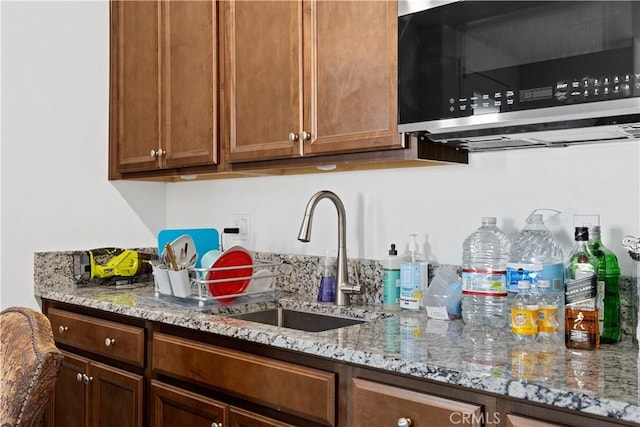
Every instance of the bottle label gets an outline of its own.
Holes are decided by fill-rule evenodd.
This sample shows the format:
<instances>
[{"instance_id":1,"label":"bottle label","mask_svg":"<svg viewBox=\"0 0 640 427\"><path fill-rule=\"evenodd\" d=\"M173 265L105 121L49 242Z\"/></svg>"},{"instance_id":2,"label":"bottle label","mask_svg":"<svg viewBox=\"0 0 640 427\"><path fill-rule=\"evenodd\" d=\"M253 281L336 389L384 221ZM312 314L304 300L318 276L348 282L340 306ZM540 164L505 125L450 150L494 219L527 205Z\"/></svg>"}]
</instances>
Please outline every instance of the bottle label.
<instances>
[{"instance_id":1,"label":"bottle label","mask_svg":"<svg viewBox=\"0 0 640 427\"><path fill-rule=\"evenodd\" d=\"M422 290L421 285L422 281L422 277L421 277L423 269L421 263L403 263L400 267L400 304L401 308L416 310L418 310L422 301Z\"/></svg>"},{"instance_id":2,"label":"bottle label","mask_svg":"<svg viewBox=\"0 0 640 427\"><path fill-rule=\"evenodd\" d=\"M506 270L488 270L462 269L462 293L468 295L479 294L491 296L507 296L506 279Z\"/></svg>"},{"instance_id":3,"label":"bottle label","mask_svg":"<svg viewBox=\"0 0 640 427\"><path fill-rule=\"evenodd\" d=\"M596 277L591 271L591 274L586 274L576 275L576 279L567 281L566 283L565 298L565 304L568 306L585 305L589 308L595 308L595 298L597 294L597 288Z\"/></svg>"},{"instance_id":4,"label":"bottle label","mask_svg":"<svg viewBox=\"0 0 640 427\"><path fill-rule=\"evenodd\" d=\"M400 301L400 270L383 269L383 304L388 305L399 305Z\"/></svg>"},{"instance_id":5,"label":"bottle label","mask_svg":"<svg viewBox=\"0 0 640 427\"><path fill-rule=\"evenodd\" d=\"M507 263L507 283L508 291L518 293L517 285L518 281L525 280L531 282L531 293L537 293L537 282L542 279L550 281L550 288L553 293L559 293L564 291L564 267L563 263L549 264Z\"/></svg>"},{"instance_id":6,"label":"bottle label","mask_svg":"<svg viewBox=\"0 0 640 427\"><path fill-rule=\"evenodd\" d=\"M512 308L511 312L512 322L512 333L519 335L536 335L538 332L537 320L538 316L538 307L534 309L524 308Z\"/></svg>"},{"instance_id":7,"label":"bottle label","mask_svg":"<svg viewBox=\"0 0 640 427\"><path fill-rule=\"evenodd\" d=\"M604 331L604 325L605 309L604 304L605 290L606 286L605 285L605 281L601 280L597 280L597 287L596 308L598 309L599 317L599 331Z\"/></svg>"},{"instance_id":8,"label":"bottle label","mask_svg":"<svg viewBox=\"0 0 640 427\"><path fill-rule=\"evenodd\" d=\"M538 322L539 332L544 333L553 333L557 332L558 324L558 307L553 305L540 305L538 313Z\"/></svg>"}]
</instances>

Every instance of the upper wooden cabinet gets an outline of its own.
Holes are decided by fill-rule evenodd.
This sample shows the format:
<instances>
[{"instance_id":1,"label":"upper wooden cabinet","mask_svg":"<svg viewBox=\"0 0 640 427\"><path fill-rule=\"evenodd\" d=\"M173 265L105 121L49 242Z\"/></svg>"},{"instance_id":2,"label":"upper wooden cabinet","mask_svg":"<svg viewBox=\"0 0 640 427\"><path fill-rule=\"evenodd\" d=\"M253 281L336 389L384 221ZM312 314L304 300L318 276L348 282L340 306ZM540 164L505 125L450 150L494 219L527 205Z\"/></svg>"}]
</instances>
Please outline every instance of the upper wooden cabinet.
<instances>
[{"instance_id":1,"label":"upper wooden cabinet","mask_svg":"<svg viewBox=\"0 0 640 427\"><path fill-rule=\"evenodd\" d=\"M224 76L223 83L223 139L230 163L333 154L352 153L403 147L397 131L397 4L393 1L230 1L221 3Z\"/></svg>"},{"instance_id":2,"label":"upper wooden cabinet","mask_svg":"<svg viewBox=\"0 0 640 427\"><path fill-rule=\"evenodd\" d=\"M121 173L211 164L216 163L218 158L217 139L218 110L217 69L217 9L215 1L111 1L111 38L110 177L115 178Z\"/></svg>"}]
</instances>

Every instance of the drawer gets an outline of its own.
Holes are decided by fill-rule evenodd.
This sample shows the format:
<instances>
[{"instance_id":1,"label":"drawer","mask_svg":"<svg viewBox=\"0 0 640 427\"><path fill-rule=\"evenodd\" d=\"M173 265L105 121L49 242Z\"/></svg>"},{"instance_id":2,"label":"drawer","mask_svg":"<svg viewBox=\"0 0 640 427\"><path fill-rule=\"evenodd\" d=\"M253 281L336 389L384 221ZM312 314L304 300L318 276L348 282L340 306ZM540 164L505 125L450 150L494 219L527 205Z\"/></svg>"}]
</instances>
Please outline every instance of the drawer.
<instances>
[{"instance_id":1,"label":"drawer","mask_svg":"<svg viewBox=\"0 0 640 427\"><path fill-rule=\"evenodd\" d=\"M411 427L441 426L454 425L480 427L483 423L484 416L482 405L462 402L365 380L354 378L352 382L352 398L350 403L352 416L351 426L355 427L382 426L396 426L401 418L411 419Z\"/></svg>"},{"instance_id":2,"label":"drawer","mask_svg":"<svg viewBox=\"0 0 640 427\"><path fill-rule=\"evenodd\" d=\"M227 393L253 402L329 426L335 425L335 374L315 369L189 340L160 333L155 333L153 339L153 368L155 372L181 379L195 381L200 384L214 387Z\"/></svg>"},{"instance_id":3,"label":"drawer","mask_svg":"<svg viewBox=\"0 0 640 427\"><path fill-rule=\"evenodd\" d=\"M52 308L48 312L48 317L51 323L54 337L56 342L101 355L136 366L144 367L145 357L145 334L142 328L117 323L58 309Z\"/></svg>"}]
</instances>

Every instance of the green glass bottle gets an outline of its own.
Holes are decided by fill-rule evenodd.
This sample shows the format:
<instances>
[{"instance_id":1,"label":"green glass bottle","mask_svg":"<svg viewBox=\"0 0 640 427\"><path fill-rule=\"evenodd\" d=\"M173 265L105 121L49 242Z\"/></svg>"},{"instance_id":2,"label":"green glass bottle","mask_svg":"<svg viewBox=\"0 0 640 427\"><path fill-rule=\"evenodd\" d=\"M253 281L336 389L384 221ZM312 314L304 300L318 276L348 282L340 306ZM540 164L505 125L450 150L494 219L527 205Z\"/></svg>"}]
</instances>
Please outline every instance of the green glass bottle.
<instances>
[{"instance_id":1,"label":"green glass bottle","mask_svg":"<svg viewBox=\"0 0 640 427\"><path fill-rule=\"evenodd\" d=\"M597 304L599 313L600 342L604 343L615 343L619 341L621 336L620 319L620 305L619 288L620 270L616 255L602 244L600 226L593 226L590 230L590 234L589 247L592 253L597 259L598 263L596 273L598 288Z\"/></svg>"}]
</instances>

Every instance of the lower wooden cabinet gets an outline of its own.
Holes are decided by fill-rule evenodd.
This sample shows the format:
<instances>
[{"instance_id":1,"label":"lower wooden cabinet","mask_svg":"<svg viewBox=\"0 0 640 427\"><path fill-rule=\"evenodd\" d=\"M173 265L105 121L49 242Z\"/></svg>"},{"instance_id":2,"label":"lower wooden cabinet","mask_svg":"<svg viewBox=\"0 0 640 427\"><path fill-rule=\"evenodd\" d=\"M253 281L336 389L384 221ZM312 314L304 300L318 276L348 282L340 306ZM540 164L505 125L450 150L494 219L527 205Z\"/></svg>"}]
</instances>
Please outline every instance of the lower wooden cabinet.
<instances>
[{"instance_id":1,"label":"lower wooden cabinet","mask_svg":"<svg viewBox=\"0 0 640 427\"><path fill-rule=\"evenodd\" d=\"M150 393L151 405L150 426L155 427L281 427L293 427L292 425L280 422L255 413L231 406L216 400L154 380L152 380Z\"/></svg>"},{"instance_id":2,"label":"lower wooden cabinet","mask_svg":"<svg viewBox=\"0 0 640 427\"><path fill-rule=\"evenodd\" d=\"M228 426L231 427L295 427L294 425L285 423L265 417L261 415L235 407L229 407L229 418Z\"/></svg>"},{"instance_id":3,"label":"lower wooden cabinet","mask_svg":"<svg viewBox=\"0 0 640 427\"><path fill-rule=\"evenodd\" d=\"M150 390L151 409L150 414L150 426L159 427L208 427L227 426L227 405L223 403L152 379Z\"/></svg>"},{"instance_id":4,"label":"lower wooden cabinet","mask_svg":"<svg viewBox=\"0 0 640 427\"><path fill-rule=\"evenodd\" d=\"M105 427L138 427L143 426L143 401L144 377L85 358L68 352L64 352L65 357L62 370L56 385L56 389L50 404L50 410L47 416L47 426L82 427L94 426Z\"/></svg>"},{"instance_id":5,"label":"lower wooden cabinet","mask_svg":"<svg viewBox=\"0 0 640 427\"><path fill-rule=\"evenodd\" d=\"M564 427L560 424L551 423L527 417L520 416L511 414L506 414L506 426L509 427Z\"/></svg>"},{"instance_id":6,"label":"lower wooden cabinet","mask_svg":"<svg viewBox=\"0 0 640 427\"><path fill-rule=\"evenodd\" d=\"M152 368L154 373L168 376L202 386L215 388L232 396L323 425L334 426L336 422L336 374L329 372L221 347L161 333L155 333L152 342L153 347Z\"/></svg>"},{"instance_id":7,"label":"lower wooden cabinet","mask_svg":"<svg viewBox=\"0 0 640 427\"><path fill-rule=\"evenodd\" d=\"M480 427L483 423L483 415L482 406L453 400L361 379L353 378L351 384L351 405L352 421L348 424L352 427L388 426L400 426L403 418L412 427L443 426L454 425Z\"/></svg>"}]
</instances>

